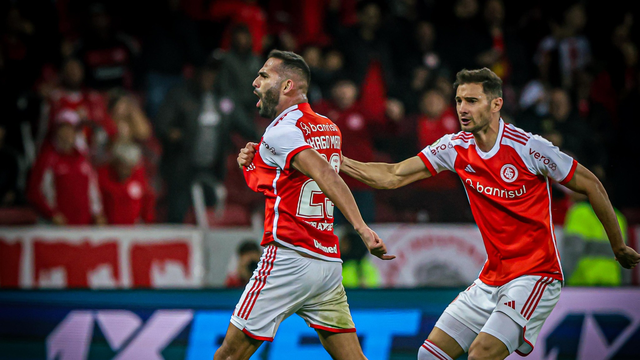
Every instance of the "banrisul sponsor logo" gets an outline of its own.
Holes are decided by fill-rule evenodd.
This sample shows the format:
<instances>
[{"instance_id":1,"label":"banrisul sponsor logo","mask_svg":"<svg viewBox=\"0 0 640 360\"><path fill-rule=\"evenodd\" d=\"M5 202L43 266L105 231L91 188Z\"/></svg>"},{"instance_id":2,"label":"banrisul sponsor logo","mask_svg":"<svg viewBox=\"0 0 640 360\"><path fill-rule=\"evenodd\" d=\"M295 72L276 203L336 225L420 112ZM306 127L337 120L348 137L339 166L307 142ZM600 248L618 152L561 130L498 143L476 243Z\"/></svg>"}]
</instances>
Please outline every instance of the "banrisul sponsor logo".
<instances>
[{"instance_id":1,"label":"banrisul sponsor logo","mask_svg":"<svg viewBox=\"0 0 640 360\"><path fill-rule=\"evenodd\" d=\"M508 190L503 188L487 186L482 184L478 181L474 182L470 179L465 179L465 183L470 187L478 192L489 196L501 198L514 198L522 196L527 193L526 187L524 184L519 188L515 190Z\"/></svg>"}]
</instances>

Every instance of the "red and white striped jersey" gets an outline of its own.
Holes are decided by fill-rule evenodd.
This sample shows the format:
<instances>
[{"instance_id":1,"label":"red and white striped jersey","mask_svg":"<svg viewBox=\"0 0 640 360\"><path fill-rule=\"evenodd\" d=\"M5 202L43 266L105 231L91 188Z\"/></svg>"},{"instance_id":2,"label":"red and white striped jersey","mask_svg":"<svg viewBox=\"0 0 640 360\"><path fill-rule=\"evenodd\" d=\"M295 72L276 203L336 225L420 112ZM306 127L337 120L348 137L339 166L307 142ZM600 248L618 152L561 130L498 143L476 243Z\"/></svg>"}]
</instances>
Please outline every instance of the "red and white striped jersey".
<instances>
[{"instance_id":1,"label":"red and white striped jersey","mask_svg":"<svg viewBox=\"0 0 640 360\"><path fill-rule=\"evenodd\" d=\"M578 163L542 137L528 133L510 124L505 124L501 118L497 141L489 152L482 152L476 145L473 135L467 132L446 135L421 151L418 155L433 175L445 170L455 171L463 182L474 218L482 235L488 258L479 276L484 283L494 286L500 286L522 275L543 275L562 281L563 277L551 214L551 192L549 177L563 185L572 179Z\"/></svg>"},{"instance_id":2,"label":"red and white striped jersey","mask_svg":"<svg viewBox=\"0 0 640 360\"><path fill-rule=\"evenodd\" d=\"M251 166L245 168L244 174L247 184L254 191L264 193L266 198L264 233L261 245L265 246L274 241L282 245L328 261L341 261L337 236L333 232L333 213L334 205L322 192L316 182L290 166L292 158L301 151L314 148L338 172L341 159L341 133L338 127L329 119L313 112L308 103L301 103L285 110L266 128Z\"/></svg>"}]
</instances>

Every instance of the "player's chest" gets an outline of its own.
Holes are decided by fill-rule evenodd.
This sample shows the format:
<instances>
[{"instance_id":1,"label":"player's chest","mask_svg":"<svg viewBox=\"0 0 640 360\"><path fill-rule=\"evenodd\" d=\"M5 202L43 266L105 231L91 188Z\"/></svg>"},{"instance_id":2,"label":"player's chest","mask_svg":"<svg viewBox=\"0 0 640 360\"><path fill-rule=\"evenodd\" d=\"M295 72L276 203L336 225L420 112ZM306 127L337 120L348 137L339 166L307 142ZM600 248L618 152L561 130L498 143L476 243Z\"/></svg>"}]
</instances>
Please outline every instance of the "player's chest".
<instances>
[{"instance_id":1,"label":"player's chest","mask_svg":"<svg viewBox=\"0 0 640 360\"><path fill-rule=\"evenodd\" d=\"M456 172L460 177L466 188L492 197L505 198L513 198L523 196L540 182L537 176L530 172L521 159L508 152L499 152L489 158L482 158L477 152L473 151L462 152L458 154L454 166Z\"/></svg>"}]
</instances>

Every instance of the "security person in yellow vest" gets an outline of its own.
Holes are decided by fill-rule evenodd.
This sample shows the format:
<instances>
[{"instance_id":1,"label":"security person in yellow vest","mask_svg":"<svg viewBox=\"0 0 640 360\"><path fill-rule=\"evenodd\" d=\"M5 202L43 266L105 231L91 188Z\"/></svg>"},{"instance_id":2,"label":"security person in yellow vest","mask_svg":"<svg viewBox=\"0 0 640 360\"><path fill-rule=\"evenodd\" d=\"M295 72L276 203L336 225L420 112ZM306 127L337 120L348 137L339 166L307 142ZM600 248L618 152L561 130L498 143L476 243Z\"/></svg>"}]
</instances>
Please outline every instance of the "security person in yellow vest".
<instances>
[{"instance_id":1,"label":"security person in yellow vest","mask_svg":"<svg viewBox=\"0 0 640 360\"><path fill-rule=\"evenodd\" d=\"M575 202L567 212L563 229L564 236L561 251L561 258L566 284L570 286L614 286L629 285L631 273L621 268L616 261L605 231L588 201L580 194L575 193L571 195ZM627 242L627 222L623 214L614 208L625 242Z\"/></svg>"}]
</instances>

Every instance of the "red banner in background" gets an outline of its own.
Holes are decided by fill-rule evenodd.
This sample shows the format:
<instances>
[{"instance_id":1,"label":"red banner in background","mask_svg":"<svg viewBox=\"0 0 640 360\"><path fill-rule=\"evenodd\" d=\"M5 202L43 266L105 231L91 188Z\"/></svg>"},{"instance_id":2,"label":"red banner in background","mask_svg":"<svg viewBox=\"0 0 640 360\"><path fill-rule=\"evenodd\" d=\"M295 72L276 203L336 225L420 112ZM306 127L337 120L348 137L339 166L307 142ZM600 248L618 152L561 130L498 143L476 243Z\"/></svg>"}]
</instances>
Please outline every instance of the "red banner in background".
<instances>
[{"instance_id":1,"label":"red banner in background","mask_svg":"<svg viewBox=\"0 0 640 360\"><path fill-rule=\"evenodd\" d=\"M0 229L0 288L127 288L138 287L161 288L199 288L203 286L204 276L202 249L202 232L191 228L160 227L112 228L66 228L32 227L34 228Z\"/></svg>"}]
</instances>

